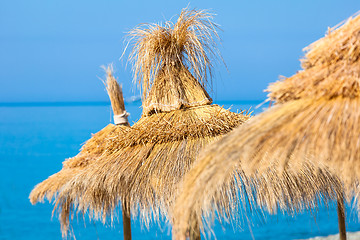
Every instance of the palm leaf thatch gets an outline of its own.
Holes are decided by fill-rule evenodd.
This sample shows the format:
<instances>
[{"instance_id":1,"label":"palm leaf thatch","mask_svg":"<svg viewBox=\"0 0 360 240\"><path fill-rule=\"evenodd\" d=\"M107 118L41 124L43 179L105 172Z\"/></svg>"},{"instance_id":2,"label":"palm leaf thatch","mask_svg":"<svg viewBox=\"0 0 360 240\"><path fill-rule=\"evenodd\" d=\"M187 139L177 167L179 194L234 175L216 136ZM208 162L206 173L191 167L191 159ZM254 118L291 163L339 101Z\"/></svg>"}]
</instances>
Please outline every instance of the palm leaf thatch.
<instances>
[{"instance_id":1,"label":"palm leaf thatch","mask_svg":"<svg viewBox=\"0 0 360 240\"><path fill-rule=\"evenodd\" d=\"M249 114L242 112L238 114L224 109L217 105L211 105L211 99L205 89L205 83L210 73L211 67L211 59L214 55L214 49L210 48L215 42L212 36L217 36L209 12L184 9L175 24L167 22L164 27L157 25L146 25L132 31L131 35L136 39L131 58L135 61L134 66L135 78L142 84L143 96L143 113L141 119L130 128L115 128L93 151L102 153L98 157L63 186L57 195L55 208L58 209L64 233L68 230L69 218L74 212L89 213L90 219L99 219L105 222L110 216L111 222L116 215L116 209L120 201L128 203L125 210L130 212L134 215L139 216L146 223L163 217L167 218L177 192L177 185L196 159L198 153L207 144L219 138L241 124L248 120Z\"/></svg>"},{"instance_id":2,"label":"palm leaf thatch","mask_svg":"<svg viewBox=\"0 0 360 240\"><path fill-rule=\"evenodd\" d=\"M257 116L228 135L210 146L202 153L198 163L185 179L183 186L184 192L179 196L175 210L174 219L176 219L174 230L179 238L183 237L188 227L194 220L199 221L202 215L208 216L217 211L223 211L219 197L236 182L241 195L244 188L249 189L244 191L255 204L272 212L277 209L292 209L294 205L299 209L316 207L320 195L325 202L337 198L342 199L343 182L349 198L358 186L358 177L360 173L360 114L360 15L355 15L343 24L329 30L328 35L305 48L306 54L302 62L303 70L289 78L285 78L269 86L269 97L278 104ZM293 182L301 183L290 188L296 197L291 201L285 200L291 195L289 188ZM276 176L273 180L269 180L268 175ZM278 188L272 181L277 182L282 187ZM266 179L265 183L258 180Z\"/></svg>"}]
</instances>

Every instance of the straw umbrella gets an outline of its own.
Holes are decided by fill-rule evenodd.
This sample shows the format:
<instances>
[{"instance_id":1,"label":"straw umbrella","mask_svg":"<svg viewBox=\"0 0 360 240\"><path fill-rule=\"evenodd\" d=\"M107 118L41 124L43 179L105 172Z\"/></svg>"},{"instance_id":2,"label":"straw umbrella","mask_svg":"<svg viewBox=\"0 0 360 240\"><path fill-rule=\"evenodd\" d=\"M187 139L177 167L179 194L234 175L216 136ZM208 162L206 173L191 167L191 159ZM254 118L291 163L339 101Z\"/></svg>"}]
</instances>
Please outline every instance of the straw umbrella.
<instances>
[{"instance_id":1,"label":"straw umbrella","mask_svg":"<svg viewBox=\"0 0 360 240\"><path fill-rule=\"evenodd\" d=\"M98 149L98 145L102 144L105 140L110 137L116 128L129 128L130 126L127 118L129 114L126 112L123 98L122 89L112 74L113 69L111 64L107 68L103 67L106 72L106 81L104 81L111 103L112 108L114 115L114 121L115 125L110 124L100 131L92 136L92 138L88 140L82 148L80 153L75 157L67 159L63 164L63 169L36 186L31 192L29 197L32 204L36 204L38 201L43 202L46 197L51 202L56 196L63 186L81 171L85 169L89 164L98 158L104 153ZM123 210L122 212L123 216L123 221L124 239L131 240L131 233L130 216L127 211ZM126 203L123 203L121 208L126 209Z\"/></svg>"},{"instance_id":2,"label":"straw umbrella","mask_svg":"<svg viewBox=\"0 0 360 240\"><path fill-rule=\"evenodd\" d=\"M90 218L105 221L108 217L113 220L119 201L126 203L126 211L140 217L147 224L153 220L157 221L161 218L167 218L177 191L177 184L195 161L198 153L205 145L219 138L247 120L249 116L243 113L234 113L214 104L205 89L206 80L211 76L212 60L218 53L215 46L217 36L212 17L208 12L184 9L175 24L168 22L163 26L153 24L140 26L129 33L135 43L130 59L134 61L135 78L142 85L143 101L143 115L131 128L116 128L95 149L102 153L84 169L62 186L56 198L55 208L59 210L63 231L66 233L70 215L75 211L83 213L88 212ZM193 231L192 239L200 238L199 231Z\"/></svg>"},{"instance_id":3,"label":"straw umbrella","mask_svg":"<svg viewBox=\"0 0 360 240\"><path fill-rule=\"evenodd\" d=\"M278 179L289 173L296 176L300 173L307 172L306 168L310 165L310 171L304 175L316 176L315 181L310 181L308 186L303 186L303 196L307 196L311 188L321 185L324 172L330 177L324 187L328 184L329 191L320 187L316 195L328 192L329 199L338 199L339 230L341 239L346 239L343 199L341 188L337 189L338 184L335 175L343 182L348 198L352 197L358 186L360 153L360 79L360 16L355 16L342 25L329 30L327 36L310 45L302 62L303 70L291 77L277 82L269 87L269 97L277 104L212 145L202 154L197 165L189 174L184 184L184 191L179 198L174 217L178 221L174 227L180 238L183 237L188 225L194 219L199 219L202 213L210 211L211 203L222 190L231 180L230 175L235 173L240 174L239 178L256 182L249 187L255 191L255 203L271 211L273 206L262 202L263 193L256 190L259 178L266 176L270 170ZM274 198L270 198L273 204L283 200L283 188L278 194L274 194ZM302 177L297 179L302 183L308 179ZM243 186L239 184L240 192Z\"/></svg>"}]
</instances>

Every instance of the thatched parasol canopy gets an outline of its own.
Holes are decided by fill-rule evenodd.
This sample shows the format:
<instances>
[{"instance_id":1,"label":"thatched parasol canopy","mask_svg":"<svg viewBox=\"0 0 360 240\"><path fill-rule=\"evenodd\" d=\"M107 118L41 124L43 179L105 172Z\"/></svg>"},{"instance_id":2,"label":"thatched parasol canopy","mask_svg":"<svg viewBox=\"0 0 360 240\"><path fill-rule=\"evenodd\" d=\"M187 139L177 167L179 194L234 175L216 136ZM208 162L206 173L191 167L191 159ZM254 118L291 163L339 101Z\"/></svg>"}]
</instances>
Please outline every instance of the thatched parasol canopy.
<instances>
[{"instance_id":1,"label":"thatched parasol canopy","mask_svg":"<svg viewBox=\"0 0 360 240\"><path fill-rule=\"evenodd\" d=\"M185 179L184 191L178 199L174 216L175 222L174 230L179 238L183 237L189 225L194 219L198 222L202 214L218 210L218 198L229 185L235 181L241 194L250 192L249 198L254 204L272 212L277 209L286 210L294 208L300 209L316 207L320 195L325 202L342 196L342 186L337 177L344 182L349 197L357 185L360 174L360 79L360 15L347 20L341 27L330 28L328 34L305 49L307 53L302 61L303 70L290 77L273 84L268 88L270 100L274 100L277 104L208 147L201 155L198 163ZM240 175L233 181L233 174Z\"/></svg>"},{"instance_id":2,"label":"thatched parasol canopy","mask_svg":"<svg viewBox=\"0 0 360 240\"><path fill-rule=\"evenodd\" d=\"M74 157L68 159L63 162L63 169L37 185L33 189L29 197L32 204L36 204L38 201L43 202L46 197L50 203L54 198L56 202L57 195L60 191L62 187L79 173L88 167L91 163L95 161L104 154L106 147L98 148L118 129L128 129L129 125L127 119L128 113L126 112L121 88L112 74L112 65L110 65L106 68L104 67L106 74L106 81L104 81L111 103L114 115L114 120L116 125L110 124L92 136L84 145L81 149L80 153Z\"/></svg>"},{"instance_id":3,"label":"thatched parasol canopy","mask_svg":"<svg viewBox=\"0 0 360 240\"><path fill-rule=\"evenodd\" d=\"M70 158L63 162L63 169L59 172L51 176L46 180L36 186L32 191L29 197L31 202L34 204L47 198L50 202L58 192L62 186L78 173L90 164L90 162L95 161L103 153L103 149L98 148L104 141L110 135L118 128L126 128L130 127L126 118L128 114L125 109L121 86L120 87L112 74L113 70L111 64L107 68L103 67L106 72L106 81L104 81L111 103L114 115L115 116L122 116L126 120L117 126L110 124L100 131L92 136L92 138L87 141L81 149L80 153L77 156Z\"/></svg>"},{"instance_id":4,"label":"thatched parasol canopy","mask_svg":"<svg viewBox=\"0 0 360 240\"><path fill-rule=\"evenodd\" d=\"M205 11L200 11L184 9L175 24L168 22L163 26L157 25L143 25L129 33L135 42L131 58L134 62L135 77L142 86L143 98L143 113L141 119L129 128L112 128L95 148L87 152L87 157L96 155L96 159L91 162L68 181L59 190L55 200L65 232L69 223L69 217L73 209L83 213L88 212L90 217L105 221L108 216L112 220L120 200L127 203L127 209L147 223L152 219L167 218L177 192L177 185L196 159L198 152L207 144L219 138L247 120L249 116L243 112L239 114L228 111L217 105L211 105L212 101L205 89L206 80L211 76L212 60L217 53L214 47L217 36L211 14Z\"/></svg>"},{"instance_id":5,"label":"thatched parasol canopy","mask_svg":"<svg viewBox=\"0 0 360 240\"><path fill-rule=\"evenodd\" d=\"M357 185L360 174L360 74L360 15L355 15L346 21L331 29L325 37L315 42L305 49L307 53L302 61L303 70L291 77L275 83L269 86L269 98L279 103L278 111L286 111L285 116L293 116L291 122L281 124L280 132L297 125L298 132L294 131L290 138L286 139L278 133L271 139L283 149L289 149L290 144L297 150L293 153L301 160L301 155L310 156L334 169L350 191L353 184ZM282 164L286 164L286 159L282 158Z\"/></svg>"}]
</instances>

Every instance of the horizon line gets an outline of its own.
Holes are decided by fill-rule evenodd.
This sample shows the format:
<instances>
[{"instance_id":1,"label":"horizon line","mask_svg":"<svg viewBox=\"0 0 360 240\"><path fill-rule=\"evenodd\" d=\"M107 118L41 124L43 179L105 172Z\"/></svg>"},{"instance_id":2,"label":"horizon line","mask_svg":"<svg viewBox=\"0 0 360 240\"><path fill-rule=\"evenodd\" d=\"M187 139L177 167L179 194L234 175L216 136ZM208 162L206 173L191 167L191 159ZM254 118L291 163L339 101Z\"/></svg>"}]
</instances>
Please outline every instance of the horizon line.
<instances>
[{"instance_id":1,"label":"horizon line","mask_svg":"<svg viewBox=\"0 0 360 240\"><path fill-rule=\"evenodd\" d=\"M16 101L12 102L0 102L0 107L50 107L75 106L107 106L111 104L110 101ZM213 102L216 103L229 103L234 102L232 103L240 102L249 103L258 102L262 102L265 100L254 99L250 99L252 100L218 100ZM125 100L125 103L130 104L134 104L142 101L139 99L137 100Z\"/></svg>"}]
</instances>

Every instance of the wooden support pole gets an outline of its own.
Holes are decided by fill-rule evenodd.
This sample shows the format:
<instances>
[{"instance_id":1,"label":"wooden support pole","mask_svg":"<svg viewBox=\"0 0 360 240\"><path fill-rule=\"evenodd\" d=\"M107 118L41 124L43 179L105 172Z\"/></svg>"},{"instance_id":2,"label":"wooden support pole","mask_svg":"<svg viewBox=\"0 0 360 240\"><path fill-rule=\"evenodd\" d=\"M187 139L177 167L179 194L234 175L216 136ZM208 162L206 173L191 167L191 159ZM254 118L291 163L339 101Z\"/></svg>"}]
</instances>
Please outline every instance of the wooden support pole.
<instances>
[{"instance_id":1,"label":"wooden support pole","mask_svg":"<svg viewBox=\"0 0 360 240\"><path fill-rule=\"evenodd\" d=\"M130 127L127 117L129 115L126 111L123 96L122 89L112 74L112 65L109 65L107 68L103 67L107 75L105 84L111 103L114 115L114 123L117 125ZM132 240L131 233L131 223L130 210L129 206L127 202L123 201L122 206L123 228L124 240Z\"/></svg>"},{"instance_id":2,"label":"wooden support pole","mask_svg":"<svg viewBox=\"0 0 360 240\"><path fill-rule=\"evenodd\" d=\"M123 230L124 240L130 240L132 239L131 234L131 223L130 210L127 210L126 205L126 203L124 203L122 204L122 208L123 226Z\"/></svg>"},{"instance_id":3,"label":"wooden support pole","mask_svg":"<svg viewBox=\"0 0 360 240\"><path fill-rule=\"evenodd\" d=\"M197 223L193 225L189 232L189 239L192 240L201 240L201 237L199 225Z\"/></svg>"},{"instance_id":4,"label":"wooden support pole","mask_svg":"<svg viewBox=\"0 0 360 240\"><path fill-rule=\"evenodd\" d=\"M339 232L339 236L340 240L345 240L347 239L346 232L345 216L345 212L344 201L343 196L342 196L338 198L337 203L337 210L338 218Z\"/></svg>"}]
</instances>

